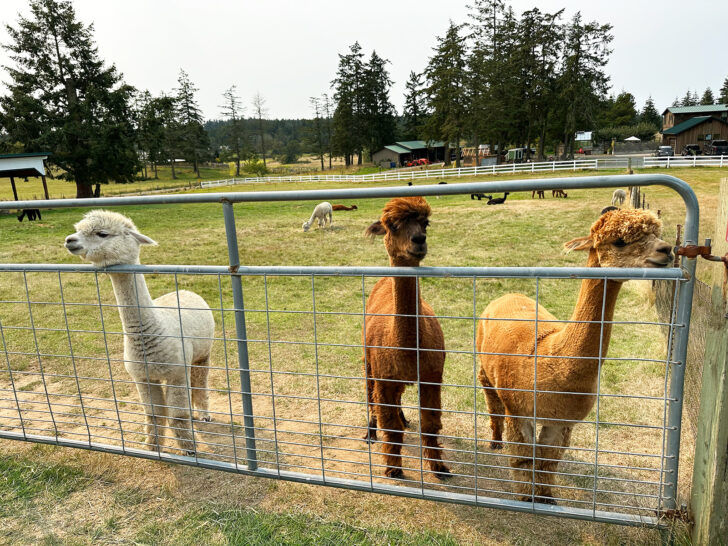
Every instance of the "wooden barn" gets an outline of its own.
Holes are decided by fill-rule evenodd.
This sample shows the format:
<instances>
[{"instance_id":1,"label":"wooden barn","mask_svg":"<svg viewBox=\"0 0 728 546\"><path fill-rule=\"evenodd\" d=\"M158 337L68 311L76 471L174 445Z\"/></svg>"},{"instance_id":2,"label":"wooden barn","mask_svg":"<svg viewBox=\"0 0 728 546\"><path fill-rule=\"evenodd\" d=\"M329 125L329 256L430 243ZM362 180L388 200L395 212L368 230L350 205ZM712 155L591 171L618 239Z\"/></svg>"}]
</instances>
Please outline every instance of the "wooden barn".
<instances>
[{"instance_id":1,"label":"wooden barn","mask_svg":"<svg viewBox=\"0 0 728 546\"><path fill-rule=\"evenodd\" d=\"M706 116L713 117L728 121L728 104L714 104L712 105L702 105L682 107L668 107L662 114L662 132L680 124L694 117L698 116L702 117Z\"/></svg>"},{"instance_id":2,"label":"wooden barn","mask_svg":"<svg viewBox=\"0 0 728 546\"><path fill-rule=\"evenodd\" d=\"M662 131L662 145L668 145L672 147L676 154L680 154L684 146L691 144L697 144L703 151L705 143L715 140L724 139L728 138L728 122L726 119L712 116L698 116L690 118Z\"/></svg>"}]
</instances>

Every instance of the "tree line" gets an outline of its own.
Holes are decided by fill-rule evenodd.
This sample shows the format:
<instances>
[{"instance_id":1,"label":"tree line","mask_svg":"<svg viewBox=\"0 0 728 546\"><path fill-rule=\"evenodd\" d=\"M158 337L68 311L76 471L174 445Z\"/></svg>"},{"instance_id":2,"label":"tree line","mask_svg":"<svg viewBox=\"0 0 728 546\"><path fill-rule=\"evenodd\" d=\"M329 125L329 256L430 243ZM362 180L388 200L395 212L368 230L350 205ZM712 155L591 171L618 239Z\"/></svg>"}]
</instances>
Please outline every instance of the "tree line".
<instances>
[{"instance_id":1,"label":"tree line","mask_svg":"<svg viewBox=\"0 0 728 546\"><path fill-rule=\"evenodd\" d=\"M332 158L341 157L347 165L360 165L382 146L403 140L444 141L446 163L453 157L459 162L459 147L487 145L491 152L513 146L534 149L538 159L551 154L572 157L575 151L574 135L577 130L593 130L595 140L607 142L633 135L650 140L661 127L661 116L650 96L640 109L628 91L609 95L609 78L605 71L612 40L612 25L584 21L579 11L567 20L563 9L549 14L536 7L517 16L506 0L474 0L466 23L450 23L444 35L438 38L422 72L411 71L405 86L404 109L400 116L389 98L393 83L388 70L389 61L374 50L368 55L358 41L342 53L330 85L321 95L309 98L310 119L270 119L264 96L256 93L247 109L233 84L221 94L220 119L205 120L195 96L198 89L184 70L180 70L176 87L157 96L126 84L114 65L105 65L93 40L93 26L78 22L71 0L30 0L30 16L6 26L11 42L2 46L9 54L7 93L0 98L0 152L49 151L54 174L76 182L78 198L99 195L100 184L157 176L158 165L170 165L173 178L178 160L189 162L199 177L201 163L214 160L235 163L235 172L266 173L271 156L292 164L304 153L314 154L322 170L332 167ZM709 87L701 96L690 90L672 105L728 104L728 77L716 96Z\"/></svg>"}]
</instances>

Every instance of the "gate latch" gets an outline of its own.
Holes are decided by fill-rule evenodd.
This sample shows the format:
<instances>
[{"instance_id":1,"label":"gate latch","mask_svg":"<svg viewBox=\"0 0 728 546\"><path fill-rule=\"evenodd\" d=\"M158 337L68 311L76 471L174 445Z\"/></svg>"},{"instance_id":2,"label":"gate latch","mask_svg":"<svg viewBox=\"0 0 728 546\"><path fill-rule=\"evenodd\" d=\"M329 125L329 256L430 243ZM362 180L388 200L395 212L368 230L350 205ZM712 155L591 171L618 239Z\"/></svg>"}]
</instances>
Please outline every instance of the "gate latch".
<instances>
[{"instance_id":1,"label":"gate latch","mask_svg":"<svg viewBox=\"0 0 728 546\"><path fill-rule=\"evenodd\" d=\"M698 256L710 261L722 262L728 269L728 253L723 256L715 256L711 254L712 249L711 247L712 239L706 239L704 246L693 245L679 246L675 247L675 252L676 256L684 256L688 258L695 258Z\"/></svg>"}]
</instances>

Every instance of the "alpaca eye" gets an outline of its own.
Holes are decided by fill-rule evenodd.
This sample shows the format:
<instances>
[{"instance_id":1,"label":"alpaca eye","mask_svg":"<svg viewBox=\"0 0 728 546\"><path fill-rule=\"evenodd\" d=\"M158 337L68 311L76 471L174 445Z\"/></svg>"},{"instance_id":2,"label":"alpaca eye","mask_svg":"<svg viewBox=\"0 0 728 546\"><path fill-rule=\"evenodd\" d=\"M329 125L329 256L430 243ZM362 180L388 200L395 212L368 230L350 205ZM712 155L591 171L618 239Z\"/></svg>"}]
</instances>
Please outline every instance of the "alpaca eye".
<instances>
[{"instance_id":1,"label":"alpaca eye","mask_svg":"<svg viewBox=\"0 0 728 546\"><path fill-rule=\"evenodd\" d=\"M106 232L99 232L98 231L97 236L101 238L105 238L108 237L109 234Z\"/></svg>"},{"instance_id":2,"label":"alpaca eye","mask_svg":"<svg viewBox=\"0 0 728 546\"><path fill-rule=\"evenodd\" d=\"M621 238L620 238L613 242L613 245L619 248L625 247L628 244Z\"/></svg>"}]
</instances>

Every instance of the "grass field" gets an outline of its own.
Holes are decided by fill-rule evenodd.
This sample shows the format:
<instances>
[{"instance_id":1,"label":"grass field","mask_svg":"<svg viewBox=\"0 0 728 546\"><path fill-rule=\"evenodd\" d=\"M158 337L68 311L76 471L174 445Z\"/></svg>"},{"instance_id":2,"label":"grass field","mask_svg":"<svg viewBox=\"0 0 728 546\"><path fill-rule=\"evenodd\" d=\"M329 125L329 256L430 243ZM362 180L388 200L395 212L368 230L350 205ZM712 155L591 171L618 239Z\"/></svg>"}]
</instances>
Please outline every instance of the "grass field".
<instances>
[{"instance_id":1,"label":"grass field","mask_svg":"<svg viewBox=\"0 0 728 546\"><path fill-rule=\"evenodd\" d=\"M660 539L656 531L555 519L264 480L76 450L0 441L0 540L19 543L98 542L163 543L256 543L468 544L650 543ZM434 212L428 239L430 251L424 265L462 266L531 265L575 265L585 263L583 254L562 255L560 243L583 234L611 196L611 190L569 190L569 199L532 200L530 194L512 194L502 207L488 207L463 195L429 199ZM362 230L377 217L384 200L360 200L357 211L335 213L333 229L300 231L313 206L309 202L236 204L241 261L247 265L385 265L387 261L381 242L363 239ZM220 205L118 207L161 246L143 249L143 263L225 264L227 257ZM61 242L84 211L70 208L45 212L41 222L19 224L12 216L0 215L0 262L76 263L77 258L66 253ZM602 392L661 393L665 375L653 367L622 362L607 365L602 376ZM466 282L451 279L423 280L423 294L439 315L472 315L472 292ZM671 169L668 173L690 182L699 197L703 215L701 234L712 234L719 181L726 169ZM657 327L616 327L609 356L663 355L665 342ZM321 279L316 281L317 311L361 311L361 280ZM285 311L311 311L310 279L272 278L267 281L270 308ZM285 372L311 371L311 348L285 345L269 356L267 344L251 344L251 360L265 370L271 357ZM358 344L361 325L356 317L318 317L317 340L332 344ZM628 283L619 299L617 320L656 320L645 289L640 283ZM579 285L572 281L541 281L541 302L559 317L569 317ZM360 376L360 350L333 346L318 355L322 374ZM674 239L674 225L685 218L680 198L665 188L647 188L647 203L663 212L666 240ZM311 315L271 313L271 338L301 341L311 340ZM45 306L38 326L63 330L45 332L39 341L45 349L69 352L61 308ZM601 420L654 423L661 406L638 406L625 402L604 405ZM627 450L651 449L659 435L600 429L600 442ZM477 309L501 293L517 290L533 295L534 283L516 280L479 280ZM87 277L68 274L61 279L66 301L95 301L95 283ZM59 282L56 276L29 274L26 283L34 301L59 301ZM448 349L467 349L472 343L472 321L442 320ZM8 363L13 370L35 372L17 386L30 399L42 388L37 382L37 359L14 355ZM452 354L447 361L445 383L472 384L472 361ZM219 307L217 278L179 276L180 287L193 289ZM227 410L227 375L220 369L212 371L213 407L221 418ZM92 334L73 337L75 355L105 356L104 339ZM321 409L327 418L361 427L365 414L332 403ZM27 304L0 304L0 319L4 326L29 324ZM443 391L443 407L472 412L472 391L453 389ZM2 275L0 300L23 299L26 280L19 275ZM265 286L260 278L245 279L247 307L265 308ZM342 380L321 385L347 399L363 400L362 384ZM99 315L82 308L69 308L71 329L98 327ZM8 330L7 346L16 352L34 352L35 342L27 332ZM300 375L275 384L277 394L294 394L316 386ZM342 186L292 183L288 184L235 186L234 191L283 190ZM155 274L146 278L154 297L174 288L174 277ZM444 417L444 433L463 434L472 423L452 413ZM258 339L267 338L265 315L250 314L249 336ZM280 409L283 418L314 413L315 407L294 401ZM62 374L73 370L68 358L44 358L45 369ZM593 427L578 426L574 446L593 444ZM98 277L102 302L114 303L108 278ZM111 356L121 358L121 336L108 336ZM121 331L114 311L105 313L107 331ZM220 365L229 354L218 341L213 358ZM103 395L105 387L90 381L83 390ZM226 336L233 336L232 315L224 313ZM135 395L128 384L121 394L133 403ZM72 394L77 386L68 380L58 384ZM82 364L83 376L94 373L92 364ZM124 378L123 367L117 362L113 376ZM221 335L222 313L216 313L217 335ZM478 411L484 411L482 396L478 395ZM411 392L405 403L414 404Z\"/></svg>"}]
</instances>

